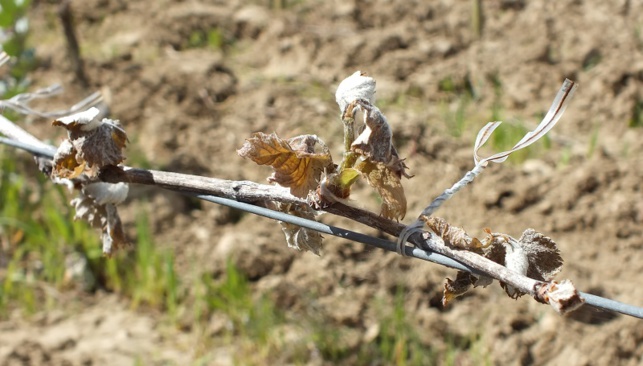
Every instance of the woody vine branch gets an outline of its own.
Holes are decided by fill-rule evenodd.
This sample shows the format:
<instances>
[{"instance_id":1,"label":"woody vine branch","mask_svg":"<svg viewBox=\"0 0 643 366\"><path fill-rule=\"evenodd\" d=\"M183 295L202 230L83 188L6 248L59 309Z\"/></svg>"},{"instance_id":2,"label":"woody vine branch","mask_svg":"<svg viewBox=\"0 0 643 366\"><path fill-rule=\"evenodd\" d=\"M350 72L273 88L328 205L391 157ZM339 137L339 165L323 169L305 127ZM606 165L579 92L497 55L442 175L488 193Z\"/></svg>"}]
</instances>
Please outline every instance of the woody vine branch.
<instances>
[{"instance_id":1,"label":"woody vine branch","mask_svg":"<svg viewBox=\"0 0 643 366\"><path fill-rule=\"evenodd\" d=\"M66 128L69 136L51 157L53 147L46 150L53 161L41 161L41 167L55 182L69 185L79 191L79 196L72 201L77 218L85 219L101 231L104 253L108 255L127 243L116 207L127 197L129 184L145 184L178 191L212 195L263 205L275 210L307 220L315 220L323 212L343 216L398 237L398 252L403 255L414 250L403 245L408 240L419 249L439 253L463 264L475 272L459 271L455 280L446 279L443 301L444 305L472 287L489 285L493 279L498 280L509 296L516 298L527 293L541 303L548 303L563 314L578 308L584 299L569 281L554 282L553 278L561 269L562 259L553 240L531 229L526 230L520 239L487 230L483 238L472 237L461 229L433 215L438 206L476 177L489 162L501 163L513 152L528 146L548 132L560 118L574 92L575 84L569 80L564 83L547 115L536 129L529 133L510 150L482 159L478 157L478 151L500 122L491 122L480 131L474 149L475 168L462 180L439 197L408 228L397 222L406 215L406 201L401 179L410 177L405 163L392 143L392 129L383 113L374 105L375 79L357 71L341 83L336 94L344 130L344 154L340 164L334 164L330 153L324 142L314 134L283 139L276 135L255 134L238 150L239 155L272 168L274 173L267 179L275 186L132 168L121 166L128 137L118 121L100 117L101 109L87 106L99 102L95 95L65 113L57 112L50 114L35 111L27 105L30 100L51 93L45 90L4 101L3 106L22 112L56 118L52 124ZM286 222L280 222L289 247L321 254L322 236L314 230ZM364 179L382 198L381 212L376 214L351 206L349 199L352 185L359 179ZM0 131L9 138L39 148L47 146L3 117L0 121Z\"/></svg>"}]
</instances>

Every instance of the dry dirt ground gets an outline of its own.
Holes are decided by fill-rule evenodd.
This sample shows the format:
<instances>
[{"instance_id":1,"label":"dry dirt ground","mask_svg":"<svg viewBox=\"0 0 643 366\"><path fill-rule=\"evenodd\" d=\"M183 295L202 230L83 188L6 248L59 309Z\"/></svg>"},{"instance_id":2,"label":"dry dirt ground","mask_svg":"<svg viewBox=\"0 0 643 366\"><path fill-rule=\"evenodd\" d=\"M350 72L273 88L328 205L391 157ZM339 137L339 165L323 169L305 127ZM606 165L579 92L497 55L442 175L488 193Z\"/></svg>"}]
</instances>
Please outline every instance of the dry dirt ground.
<instances>
[{"instance_id":1,"label":"dry dirt ground","mask_svg":"<svg viewBox=\"0 0 643 366\"><path fill-rule=\"evenodd\" d=\"M431 200L472 168L471 147L476 131L498 111L507 122L535 126L566 76L581 84L569 109L551 135L550 148L539 147L526 161L493 166L439 211L439 215L479 236L484 227L517 236L529 226L550 236L558 243L566 265L558 278L570 278L579 289L636 305L643 303L643 129L627 127L633 121L640 123L643 100L643 3L635 0L484 1L480 35L472 25L472 1L287 1L285 10L268 1L154 1L92 0L72 2L90 87L110 94L112 116L121 120L139 153L159 168L228 179L264 182L269 170L237 157L236 150L253 131L274 132L285 138L307 133L320 135L339 161L342 143L342 129L333 95L338 82L358 69L376 77L378 104L393 126L395 143L415 177L404 182L409 205L407 223ZM152 193L154 235L159 244L176 248L177 267L187 276L190 265L215 275L221 273L228 255L252 281L254 289L270 294L281 308L307 318L314 311L336 327L352 332L351 343L368 339L377 328L376 299L391 299L399 285L403 285L407 313L419 327L421 340L435 349L444 349L446 339L476 337L491 364L524 365L643 365L643 321L588 309L566 318L529 298L509 299L497 285L474 291L443 309L439 303L445 276L453 277L454 271L329 237L322 257L287 249L277 223L247 214L233 221L228 210L211 205L196 206L178 196ZM85 307L30 319L12 319L0 324L0 364L132 364L137 356L151 362L185 364L194 358L189 332L161 330L154 314L131 310L112 294L89 299ZM69 103L86 93L75 81L65 54L65 42L55 15L56 6L39 2L32 11L33 44L43 65L32 76L38 85L60 82L67 86ZM445 120L456 113L466 90L472 93L461 138L450 134ZM377 232L328 215L322 221L372 234ZM373 196L364 193L362 205L376 208ZM214 30L210 45L202 45L203 35ZM131 226L135 215L125 210L124 219ZM456 364L475 364L465 354ZM212 364L229 361L224 355ZM33 130L46 138L46 130Z\"/></svg>"}]
</instances>

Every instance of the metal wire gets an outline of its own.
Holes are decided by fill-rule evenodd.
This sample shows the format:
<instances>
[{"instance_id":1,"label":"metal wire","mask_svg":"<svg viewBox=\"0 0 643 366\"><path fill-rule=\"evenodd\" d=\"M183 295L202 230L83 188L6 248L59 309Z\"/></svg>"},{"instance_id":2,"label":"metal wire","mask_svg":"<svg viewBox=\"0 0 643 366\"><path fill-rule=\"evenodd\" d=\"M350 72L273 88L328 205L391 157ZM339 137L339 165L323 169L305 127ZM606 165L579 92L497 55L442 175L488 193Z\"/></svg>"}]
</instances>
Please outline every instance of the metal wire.
<instances>
[{"instance_id":1,"label":"metal wire","mask_svg":"<svg viewBox=\"0 0 643 366\"><path fill-rule=\"evenodd\" d=\"M42 157L47 157L53 159L57 149L52 146L48 148L37 146L12 139L0 136L0 143L3 144L21 149L31 153L34 155Z\"/></svg>"},{"instance_id":2,"label":"metal wire","mask_svg":"<svg viewBox=\"0 0 643 366\"><path fill-rule=\"evenodd\" d=\"M281 212L226 198L209 195L205 195L186 192L178 192L183 194L195 197L210 202L223 205L258 215L300 226L326 234L331 235L372 246L396 253L397 246L395 242L374 237L345 229L298 217ZM579 291L586 304L603 310L616 312L638 318L643 319L643 308ZM405 247L405 255L464 271L482 274L450 258L437 253L417 248ZM0 143L15 147L32 153L38 156L53 158L56 148L47 149L6 138L0 136Z\"/></svg>"},{"instance_id":3,"label":"metal wire","mask_svg":"<svg viewBox=\"0 0 643 366\"><path fill-rule=\"evenodd\" d=\"M337 227L310 220L246 203L215 196L185 193L197 198L273 219L296 225L327 234L347 239L393 252L397 251L397 243L374 237ZM579 291L586 304L604 310L617 312L643 319L643 308ZM464 271L480 274L469 267L441 254L417 248L405 247L406 256L428 261Z\"/></svg>"}]
</instances>

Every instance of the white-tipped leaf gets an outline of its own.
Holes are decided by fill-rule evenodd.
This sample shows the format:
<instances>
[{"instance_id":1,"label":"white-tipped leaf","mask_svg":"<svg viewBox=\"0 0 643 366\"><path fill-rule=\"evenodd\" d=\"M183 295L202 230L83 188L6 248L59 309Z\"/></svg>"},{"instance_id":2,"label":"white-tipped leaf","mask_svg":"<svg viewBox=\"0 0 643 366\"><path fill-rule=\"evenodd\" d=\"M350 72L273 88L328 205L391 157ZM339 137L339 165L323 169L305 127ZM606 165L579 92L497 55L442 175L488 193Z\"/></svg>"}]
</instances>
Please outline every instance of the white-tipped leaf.
<instances>
[{"instance_id":1,"label":"white-tipped leaf","mask_svg":"<svg viewBox=\"0 0 643 366\"><path fill-rule=\"evenodd\" d=\"M342 81L336 91L336 101L339 106L342 113L346 110L347 106L352 102L359 99L363 99L368 101L372 104L374 103L374 99L376 84L375 79L366 75L364 72L357 71Z\"/></svg>"},{"instance_id":2,"label":"white-tipped leaf","mask_svg":"<svg viewBox=\"0 0 643 366\"><path fill-rule=\"evenodd\" d=\"M115 184L103 182L94 182L96 183L87 184L84 189L86 194L95 200L97 204L101 205L110 204L116 205L122 203L128 197L129 187L127 183L120 182Z\"/></svg>"},{"instance_id":3,"label":"white-tipped leaf","mask_svg":"<svg viewBox=\"0 0 643 366\"><path fill-rule=\"evenodd\" d=\"M92 107L84 111L80 112L67 116L56 119L57 123L68 126L77 124L83 126L80 128L84 131L89 131L99 126L101 122L95 119L100 114L100 110L96 107Z\"/></svg>"}]
</instances>

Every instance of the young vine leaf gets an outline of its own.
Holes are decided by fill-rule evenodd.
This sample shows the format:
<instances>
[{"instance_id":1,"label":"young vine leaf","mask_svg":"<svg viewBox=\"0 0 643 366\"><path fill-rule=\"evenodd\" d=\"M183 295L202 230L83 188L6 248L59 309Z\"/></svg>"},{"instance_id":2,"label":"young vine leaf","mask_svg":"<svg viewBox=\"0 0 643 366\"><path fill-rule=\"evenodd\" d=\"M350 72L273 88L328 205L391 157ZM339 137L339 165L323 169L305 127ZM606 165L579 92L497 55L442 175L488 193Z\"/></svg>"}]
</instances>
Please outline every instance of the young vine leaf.
<instances>
[{"instance_id":1,"label":"young vine leaf","mask_svg":"<svg viewBox=\"0 0 643 366\"><path fill-rule=\"evenodd\" d=\"M400 220L404 218L407 204L403 188L400 181L402 176L409 178L405 171L407 168L392 143L392 130L386 118L377 107L373 105L376 84L374 79L359 70L341 82L336 92L336 100L340 108L345 126L345 133L351 136L344 136L350 140L349 151L345 151L345 159L341 166L340 175L345 170L354 168L360 172L367 181L369 185L375 189L382 198L381 215L387 218ZM353 122L358 111L363 112L363 129L360 135L353 140ZM342 186L340 191L349 191L351 182L346 186ZM338 190L331 187L329 191ZM358 157L358 162L354 155Z\"/></svg>"},{"instance_id":2,"label":"young vine leaf","mask_svg":"<svg viewBox=\"0 0 643 366\"><path fill-rule=\"evenodd\" d=\"M370 186L374 188L382 198L381 215L387 218L401 219L405 216L407 203L400 180L402 176L409 177L405 172L407 168L392 143L392 131L385 117L373 104L376 84L374 79L358 71L341 82L336 92L336 101L339 105L344 126L344 159L339 166L335 165L326 144L315 135L303 135L285 140L274 134L256 133L245 141L243 145L237 152L241 157L247 158L258 164L271 166L274 171L267 181L289 188L292 195L302 198L311 198L310 203L316 210L340 201L348 203L352 184L360 177L364 177ZM297 226L281 223L289 247L307 250L319 255L322 244L322 236ZM311 207L275 205L279 211L314 220L315 212ZM359 111L363 112L364 120L361 135L355 140L355 114Z\"/></svg>"},{"instance_id":3,"label":"young vine leaf","mask_svg":"<svg viewBox=\"0 0 643 366\"><path fill-rule=\"evenodd\" d=\"M270 165L274 170L273 175L268 178L269 181L289 188L292 195L302 198L306 198L311 190L315 190L318 186L321 175L324 170L333 166L332 158L326 145L316 135L302 135L284 141L274 133L269 135L259 132L250 137L237 152L242 157L250 159L260 165ZM318 144L321 148L321 152L315 151Z\"/></svg>"},{"instance_id":4,"label":"young vine leaf","mask_svg":"<svg viewBox=\"0 0 643 366\"><path fill-rule=\"evenodd\" d=\"M355 105L364 112L364 121L365 127L363 131L351 145L351 150L364 158L354 167L362 172L368 183L378 191L383 201L381 215L387 218L398 219L403 219L406 213L406 200L401 182L401 176L410 177L405 173L406 166L392 143L392 131L385 117L378 108L363 100L356 100Z\"/></svg>"},{"instance_id":5,"label":"young vine leaf","mask_svg":"<svg viewBox=\"0 0 643 366\"><path fill-rule=\"evenodd\" d=\"M281 221L279 221L287 241L288 247L300 250L307 250L317 255L321 255L323 237L319 232ZM315 213L309 206L301 205L292 205L278 204L278 210L295 216L311 220L315 220Z\"/></svg>"},{"instance_id":6,"label":"young vine leaf","mask_svg":"<svg viewBox=\"0 0 643 366\"><path fill-rule=\"evenodd\" d=\"M57 152L54 161L53 175L58 178L75 178L84 173L93 178L101 168L108 165L117 165L124 160L123 151L127 142L127 135L116 120L104 119L99 121L96 117L100 114L100 109L93 107L85 111L57 119L53 122L53 126L62 126L68 130L68 140L62 143Z\"/></svg>"},{"instance_id":7,"label":"young vine leaf","mask_svg":"<svg viewBox=\"0 0 643 366\"><path fill-rule=\"evenodd\" d=\"M252 138L247 139L242 147L236 151L241 157L248 158L260 165L270 165L274 171L267 181L289 188L292 195L302 198L308 197L309 193L317 189L322 175L327 170L333 171L334 167L330 153L324 142L315 135L302 135L286 140L281 139L274 133L269 135L262 133L255 133ZM280 222L289 247L301 250L308 250L319 256L322 248L322 237L319 233L296 225ZM315 216L314 212L309 206L299 205L287 205L275 203L276 208L280 211L300 217L314 220Z\"/></svg>"},{"instance_id":8,"label":"young vine leaf","mask_svg":"<svg viewBox=\"0 0 643 366\"><path fill-rule=\"evenodd\" d=\"M100 109L93 107L81 112L57 119L51 124L66 128L68 132L68 138L63 141L55 153L51 177L54 182L65 184L71 182L71 186L79 190L79 196L70 202L76 211L75 219L83 219L90 223L93 227L101 229L102 250L104 255L111 256L114 250L124 247L128 244L116 206L126 199L128 192L128 185L124 183L112 184L98 181L97 174L103 167L120 164L124 159L123 151L128 140L125 132L120 126L118 121L107 119L98 120Z\"/></svg>"},{"instance_id":9,"label":"young vine leaf","mask_svg":"<svg viewBox=\"0 0 643 366\"><path fill-rule=\"evenodd\" d=\"M518 240L508 235L500 233L493 233L486 228L487 237L481 240L469 237L463 229L451 225L441 218L421 216L428 230L442 239L446 245L456 249L471 251L508 268L515 272L540 281L549 282L562 270L563 261L555 242L550 238L532 229L527 229ZM481 277L459 270L455 282L447 278L443 295L443 306L454 298L463 294L472 287L481 286L485 287L493 281L487 277ZM501 286L510 297L515 299L525 294L511 286L501 282Z\"/></svg>"},{"instance_id":10,"label":"young vine leaf","mask_svg":"<svg viewBox=\"0 0 643 366\"><path fill-rule=\"evenodd\" d=\"M336 101L342 113L345 113L349 105L356 100L365 100L372 104L374 101L376 85L374 78L367 76L363 71L357 71L342 81L336 91Z\"/></svg>"},{"instance_id":11,"label":"young vine leaf","mask_svg":"<svg viewBox=\"0 0 643 366\"><path fill-rule=\"evenodd\" d=\"M389 168L386 164L367 159L357 163L355 168L360 171L367 181L370 186L374 187L382 198L381 210L380 214L384 217L391 219L403 219L406 213L407 203L403 188L400 181L400 176L397 175L395 171Z\"/></svg>"},{"instance_id":12,"label":"young vine leaf","mask_svg":"<svg viewBox=\"0 0 643 366\"><path fill-rule=\"evenodd\" d=\"M80 179L81 184L79 196L71 201L71 205L76 209L75 219L82 219L88 222L94 227L102 230L101 238L103 254L108 256L112 255L113 251L124 247L128 244L116 206L124 201L128 194L128 185L124 183L118 183L114 184L102 182L89 182L84 179Z\"/></svg>"}]
</instances>

